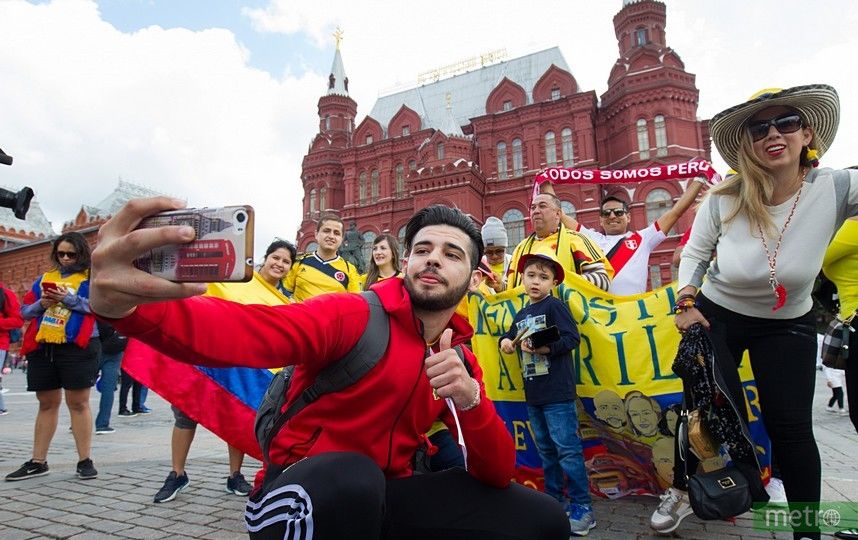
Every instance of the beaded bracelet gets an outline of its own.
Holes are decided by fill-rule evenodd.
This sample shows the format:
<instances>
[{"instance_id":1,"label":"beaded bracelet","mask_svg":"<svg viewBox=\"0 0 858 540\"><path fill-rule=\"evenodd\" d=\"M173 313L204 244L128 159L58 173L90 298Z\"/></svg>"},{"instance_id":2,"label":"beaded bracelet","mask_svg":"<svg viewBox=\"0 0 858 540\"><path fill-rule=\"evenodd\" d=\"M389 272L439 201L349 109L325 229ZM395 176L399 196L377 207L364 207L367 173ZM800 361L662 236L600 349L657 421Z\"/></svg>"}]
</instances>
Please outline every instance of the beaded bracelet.
<instances>
[{"instance_id":1,"label":"beaded bracelet","mask_svg":"<svg viewBox=\"0 0 858 540\"><path fill-rule=\"evenodd\" d=\"M459 408L460 411L468 411L473 409L479 405L480 401L480 387L478 382L474 378L470 378L474 386L474 393L472 401L468 405L464 407Z\"/></svg>"},{"instance_id":2,"label":"beaded bracelet","mask_svg":"<svg viewBox=\"0 0 858 540\"><path fill-rule=\"evenodd\" d=\"M695 299L691 295L686 297L681 297L673 307L673 313L676 314L684 313L685 312L692 308L696 308L697 306Z\"/></svg>"}]
</instances>

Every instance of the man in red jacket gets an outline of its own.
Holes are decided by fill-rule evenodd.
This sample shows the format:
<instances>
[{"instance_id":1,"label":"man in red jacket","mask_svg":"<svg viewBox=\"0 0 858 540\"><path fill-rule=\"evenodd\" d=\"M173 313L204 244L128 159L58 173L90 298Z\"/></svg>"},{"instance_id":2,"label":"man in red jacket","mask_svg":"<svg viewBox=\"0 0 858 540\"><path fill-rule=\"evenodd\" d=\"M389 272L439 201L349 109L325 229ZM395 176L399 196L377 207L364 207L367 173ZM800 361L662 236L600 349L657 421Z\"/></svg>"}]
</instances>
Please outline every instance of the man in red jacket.
<instances>
[{"instance_id":1,"label":"man in red jacket","mask_svg":"<svg viewBox=\"0 0 858 540\"><path fill-rule=\"evenodd\" d=\"M569 523L560 504L543 494L510 483L515 463L514 447L509 433L485 394L480 367L470 350L463 349L470 373L452 347L468 340L472 331L466 320L455 314L456 306L469 288L478 285L482 245L480 233L468 217L449 207L433 206L421 210L406 224L406 248L409 253L404 279L389 279L372 286L389 317L389 348L378 364L356 383L340 392L324 395L292 417L271 444L271 462L286 469L257 488L248 503L245 516L251 538L327 538L569 539ZM286 306L245 305L199 295L206 289L203 285L173 283L133 269L132 260L155 246L191 241L194 233L191 227L132 230L144 216L181 207L181 202L164 198L131 201L101 228L98 247L93 254L90 302L93 311L123 332L178 360L211 366L239 365L265 368L296 364L287 402L293 399L312 382L321 369L340 358L356 344L367 323L370 309L359 294L329 294ZM462 441L468 471L456 470L413 476L411 459L427 430L440 417Z\"/></svg>"}]
</instances>

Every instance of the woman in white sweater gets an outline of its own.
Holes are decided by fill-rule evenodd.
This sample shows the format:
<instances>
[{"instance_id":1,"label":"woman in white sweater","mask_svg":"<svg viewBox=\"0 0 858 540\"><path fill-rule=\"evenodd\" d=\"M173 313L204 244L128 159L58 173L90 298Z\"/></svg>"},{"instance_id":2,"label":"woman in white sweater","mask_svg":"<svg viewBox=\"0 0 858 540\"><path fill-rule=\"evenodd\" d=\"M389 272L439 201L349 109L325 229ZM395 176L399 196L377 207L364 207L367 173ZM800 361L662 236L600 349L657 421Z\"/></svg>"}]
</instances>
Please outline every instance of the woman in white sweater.
<instances>
[{"instance_id":1,"label":"woman in white sweater","mask_svg":"<svg viewBox=\"0 0 858 540\"><path fill-rule=\"evenodd\" d=\"M712 338L725 341L737 365L748 350L756 382L763 419L778 463L789 503L819 504L822 468L812 429L812 403L815 379L816 340L810 293L829 241L846 217L858 214L858 172L816 168L819 159L832 144L839 122L839 97L833 88L826 85L809 85L784 89L766 89L747 101L717 114L710 123L713 140L724 160L739 173L711 190L701 205L679 265L676 325L681 333L697 322L710 329ZM676 474L674 486L665 494L651 521L652 527L662 532L672 531L690 511L682 472ZM819 531L794 532L796 538L819 539ZM685 465L677 459L677 468Z\"/></svg>"}]
</instances>

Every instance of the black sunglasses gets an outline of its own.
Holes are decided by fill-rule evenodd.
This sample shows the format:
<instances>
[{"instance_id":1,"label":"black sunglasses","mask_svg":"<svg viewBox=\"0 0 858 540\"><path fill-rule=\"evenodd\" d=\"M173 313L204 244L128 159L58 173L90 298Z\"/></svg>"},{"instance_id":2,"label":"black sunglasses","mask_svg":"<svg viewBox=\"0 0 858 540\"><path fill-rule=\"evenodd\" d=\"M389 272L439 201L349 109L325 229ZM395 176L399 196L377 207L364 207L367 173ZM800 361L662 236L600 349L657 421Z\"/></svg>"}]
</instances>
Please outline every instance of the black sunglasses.
<instances>
[{"instance_id":1,"label":"black sunglasses","mask_svg":"<svg viewBox=\"0 0 858 540\"><path fill-rule=\"evenodd\" d=\"M77 252L57 251L56 254L58 259L66 258L71 259L76 259L77 257Z\"/></svg>"},{"instance_id":2,"label":"black sunglasses","mask_svg":"<svg viewBox=\"0 0 858 540\"><path fill-rule=\"evenodd\" d=\"M627 211L621 208L616 208L612 209L604 209L599 212L602 217L608 217L612 214L617 217L621 217L625 215Z\"/></svg>"},{"instance_id":3,"label":"black sunglasses","mask_svg":"<svg viewBox=\"0 0 858 540\"><path fill-rule=\"evenodd\" d=\"M803 127L803 123L801 118L798 114L790 113L772 119L752 122L748 124L747 129L754 142L759 141L768 135L771 125L780 133L785 134L792 133L797 131Z\"/></svg>"}]
</instances>

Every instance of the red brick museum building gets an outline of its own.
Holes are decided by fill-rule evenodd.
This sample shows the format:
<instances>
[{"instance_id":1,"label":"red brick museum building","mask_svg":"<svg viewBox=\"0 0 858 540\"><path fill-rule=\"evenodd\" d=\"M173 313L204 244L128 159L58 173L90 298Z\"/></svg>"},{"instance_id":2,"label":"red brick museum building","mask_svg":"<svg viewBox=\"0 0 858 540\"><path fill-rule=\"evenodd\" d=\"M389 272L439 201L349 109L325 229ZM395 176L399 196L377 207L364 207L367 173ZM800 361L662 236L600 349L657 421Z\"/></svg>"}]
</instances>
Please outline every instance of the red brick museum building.
<instances>
[{"instance_id":1,"label":"red brick museum building","mask_svg":"<svg viewBox=\"0 0 858 540\"><path fill-rule=\"evenodd\" d=\"M348 82L339 48L335 54L327 91L318 101L319 128L302 163L303 219L298 235L299 250L313 250L315 220L326 209L340 213L348 226L354 221L363 236L366 251L376 235L385 231L402 238L405 223L416 210L436 202L458 207L482 223L488 215L502 218L508 231L512 248L528 233L529 193L535 175L546 166L626 168L681 162L696 157L710 159L709 121L696 119L699 95L694 75L687 72L678 54L666 45L666 4L652 0L626 1L613 20L620 55L608 74L608 90L602 95L580 88L558 47L503 61L478 63L474 69L378 98L369 114L355 126L357 103L348 95ZM618 192L630 203L633 229L643 228L662 214L681 195L684 182L653 182L620 186L559 186L557 190L566 211L588 226L598 227L598 204L605 194ZM671 237L650 259L653 287L671 280L670 258L679 236L694 218L689 214L679 221Z\"/></svg>"}]
</instances>

